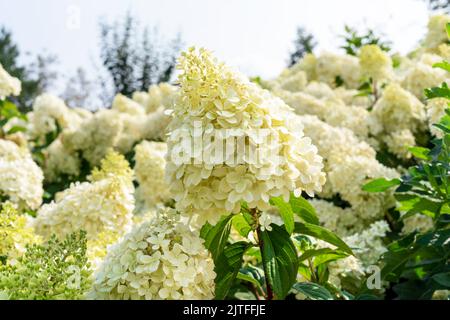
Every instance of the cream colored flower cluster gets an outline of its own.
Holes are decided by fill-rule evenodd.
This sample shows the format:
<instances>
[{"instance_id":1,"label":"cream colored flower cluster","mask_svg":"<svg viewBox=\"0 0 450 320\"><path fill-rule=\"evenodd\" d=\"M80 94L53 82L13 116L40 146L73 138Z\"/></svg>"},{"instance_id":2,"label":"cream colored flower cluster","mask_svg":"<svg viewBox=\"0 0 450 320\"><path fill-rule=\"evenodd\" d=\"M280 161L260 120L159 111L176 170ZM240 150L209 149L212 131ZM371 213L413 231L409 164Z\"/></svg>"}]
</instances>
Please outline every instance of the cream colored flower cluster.
<instances>
[{"instance_id":1,"label":"cream colored flower cluster","mask_svg":"<svg viewBox=\"0 0 450 320\"><path fill-rule=\"evenodd\" d=\"M177 88L167 83L161 83L159 84L151 85L148 90L148 92L137 92L133 93L132 97L134 101L138 102L145 109L146 113L152 113L157 111L161 109L165 109L172 106L174 102L174 98L177 92Z\"/></svg>"},{"instance_id":2,"label":"cream colored flower cluster","mask_svg":"<svg viewBox=\"0 0 450 320\"><path fill-rule=\"evenodd\" d=\"M76 177L80 175L81 161L77 153L69 151L64 145L61 141L61 139L56 139L46 148L45 148L43 152L45 156L45 161L43 165L43 169L46 181L53 182L59 181L62 179L66 179L66 176L72 177Z\"/></svg>"},{"instance_id":3,"label":"cream colored flower cluster","mask_svg":"<svg viewBox=\"0 0 450 320\"><path fill-rule=\"evenodd\" d=\"M397 84L391 82L384 90L380 98L375 105L371 114L373 118L372 127L372 134L379 136L382 141L387 144L389 149L398 155L402 155L407 156L405 143L409 143L414 142L414 134L419 134L425 130L426 122L426 117L425 106L414 95L402 88Z\"/></svg>"},{"instance_id":4,"label":"cream colored flower cluster","mask_svg":"<svg viewBox=\"0 0 450 320\"><path fill-rule=\"evenodd\" d=\"M423 46L429 49L435 49L439 47L439 45L448 41L448 37L446 31L446 24L450 22L450 15L436 15L431 17L428 23L428 31L424 40Z\"/></svg>"},{"instance_id":5,"label":"cream colored flower cluster","mask_svg":"<svg viewBox=\"0 0 450 320\"><path fill-rule=\"evenodd\" d=\"M21 208L37 209L41 204L44 191L43 188L43 174L41 169L33 160L29 151L25 148L21 148L11 141L0 139L0 196L6 197L12 202L16 204Z\"/></svg>"},{"instance_id":6,"label":"cream colored flower cluster","mask_svg":"<svg viewBox=\"0 0 450 320\"><path fill-rule=\"evenodd\" d=\"M1 64L0 65L0 100L4 99L5 97L12 96L17 96L20 94L21 90L21 83L18 78L13 77L5 70Z\"/></svg>"},{"instance_id":7,"label":"cream colored flower cluster","mask_svg":"<svg viewBox=\"0 0 450 320\"><path fill-rule=\"evenodd\" d=\"M320 199L311 199L309 201L316 211L318 217L321 225L337 234L342 237L350 235L356 232L362 231L364 227L358 220L359 218L358 214L350 207L344 208L339 207L333 204L332 202Z\"/></svg>"},{"instance_id":8,"label":"cream colored flower cluster","mask_svg":"<svg viewBox=\"0 0 450 320\"><path fill-rule=\"evenodd\" d=\"M90 114L87 110L83 113L77 112L67 107L62 99L50 94L42 94L36 98L33 104L33 111L27 115L31 124L30 135L35 138L39 138L43 139L46 134L57 130L57 126L61 130L65 129L76 128L86 116L89 118Z\"/></svg>"},{"instance_id":9,"label":"cream colored flower cluster","mask_svg":"<svg viewBox=\"0 0 450 320\"><path fill-rule=\"evenodd\" d=\"M191 231L185 222L181 222L179 215L172 209L165 209L158 212L157 216L153 219L136 226L117 243L110 247L105 259L95 275L92 292L88 296L93 299L196 299L212 299L214 295L214 280L216 275L214 271L214 264L198 233Z\"/></svg>"},{"instance_id":10,"label":"cream colored flower cluster","mask_svg":"<svg viewBox=\"0 0 450 320\"><path fill-rule=\"evenodd\" d=\"M0 258L6 258L7 264L15 264L18 258L22 256L26 249L26 245L36 243L40 241L40 239L34 232L28 221L27 216L20 214L15 206L10 202L5 202L0 205Z\"/></svg>"},{"instance_id":11,"label":"cream colored flower cluster","mask_svg":"<svg viewBox=\"0 0 450 320\"><path fill-rule=\"evenodd\" d=\"M364 268L366 268L377 263L381 255L387 251L387 249L383 240L387 234L390 230L389 226L385 220L382 220L374 222L368 228L361 232L344 238L347 245L351 247L356 255L361 261Z\"/></svg>"},{"instance_id":12,"label":"cream colored flower cluster","mask_svg":"<svg viewBox=\"0 0 450 320\"><path fill-rule=\"evenodd\" d=\"M139 187L136 190L137 207L141 207L140 211L153 208L159 204L163 204L170 199L170 195L169 188L165 180L165 169L166 163L165 156L167 152L167 145L162 142L154 142L144 141L135 147L135 163L134 170Z\"/></svg>"},{"instance_id":13,"label":"cream colored flower cluster","mask_svg":"<svg viewBox=\"0 0 450 320\"><path fill-rule=\"evenodd\" d=\"M395 202L392 196L388 193L368 193L361 189L364 184L375 178L384 177L389 179L398 177L398 173L393 169L387 168L377 161L375 150L366 143L361 141L348 129L330 126L313 116L298 116L304 127L305 134L310 137L319 150L319 154L325 159L325 171L327 175L327 182L319 195L325 198L330 198L339 195L341 199L348 202L357 217L354 225L349 221L347 225L340 228L362 228L369 223L382 217L386 209L394 206Z\"/></svg>"},{"instance_id":14,"label":"cream colored flower cluster","mask_svg":"<svg viewBox=\"0 0 450 320\"><path fill-rule=\"evenodd\" d=\"M34 226L37 233L47 238L54 234L61 238L75 231L82 229L86 231L88 239L94 239L103 231L111 230L120 234L129 230L131 223L134 206L132 175L133 173L124 157L111 151L101 163L101 169L94 169L90 177L90 182L79 182L72 184L70 188L58 193L54 201L41 207L34 222Z\"/></svg>"},{"instance_id":15,"label":"cream colored flower cluster","mask_svg":"<svg viewBox=\"0 0 450 320\"><path fill-rule=\"evenodd\" d=\"M178 80L181 86L179 98L175 104L173 112L173 118L169 128L167 164L166 171L177 207L186 214L194 216L200 224L207 220L213 223L223 214L228 212L239 213L241 201L246 201L250 208L267 209L269 200L272 196L283 196L287 201L292 190L297 195L304 191L311 195L316 191L320 191L325 179L322 169L322 160L309 138L304 137L300 123L292 118L291 110L281 99L273 97L269 92L248 81L245 77L219 62L207 50L191 48L181 56L178 66L181 72ZM209 155L222 152L223 157L211 160ZM246 150L255 149L256 158L252 158ZM230 147L225 142L236 143Z\"/></svg>"},{"instance_id":16,"label":"cream colored flower cluster","mask_svg":"<svg viewBox=\"0 0 450 320\"><path fill-rule=\"evenodd\" d=\"M393 72L392 61L389 55L378 46L376 45L366 45L361 48L359 55L359 62L361 70L361 75L367 79L371 79L375 81L379 81L388 80L393 77Z\"/></svg>"},{"instance_id":17,"label":"cream colored flower cluster","mask_svg":"<svg viewBox=\"0 0 450 320\"><path fill-rule=\"evenodd\" d=\"M49 177L56 176L61 172L70 175L76 172L74 165L79 154L93 166L98 165L108 150L112 148L123 154L131 152L136 143L142 140L165 140L165 130L170 120L169 116L165 114L165 108L171 107L170 103L176 93L176 88L165 83L153 88L162 91L157 94L151 89L149 94L142 92L137 92L134 96L135 100L131 99L119 94L114 98L111 109L102 109L83 121L78 125L63 131L60 137L63 148L58 147L53 150L48 150L49 157L67 154L71 154L72 163L70 169L54 164L59 163L59 159L50 160ZM158 105L157 109L149 108L148 104Z\"/></svg>"}]
</instances>

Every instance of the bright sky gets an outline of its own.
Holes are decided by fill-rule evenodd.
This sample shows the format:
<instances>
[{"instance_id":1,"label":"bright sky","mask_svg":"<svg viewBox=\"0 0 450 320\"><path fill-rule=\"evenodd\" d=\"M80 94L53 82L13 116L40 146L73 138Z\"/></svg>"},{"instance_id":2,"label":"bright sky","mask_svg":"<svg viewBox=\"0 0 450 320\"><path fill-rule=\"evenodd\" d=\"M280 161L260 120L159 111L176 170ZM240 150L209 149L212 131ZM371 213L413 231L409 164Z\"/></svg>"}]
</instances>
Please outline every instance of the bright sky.
<instances>
[{"instance_id":1,"label":"bright sky","mask_svg":"<svg viewBox=\"0 0 450 320\"><path fill-rule=\"evenodd\" d=\"M59 57L59 71L65 74L71 74L80 65L92 74L94 72L93 63L98 57L98 23L100 16L110 20L126 13L128 9L144 24L151 26L158 25L161 35L172 37L180 30L185 44L203 46L212 50L223 60L250 75L260 75L264 77L272 77L279 73L285 65L298 25L304 25L315 35L319 43L319 50L337 50L341 40L337 36L342 33L344 24L361 28L370 27L385 34L393 42L395 50L405 53L412 49L424 34L428 17L428 13L425 3L419 0L269 0L74 0L0 0L0 25L4 25L13 31L14 37L22 50L37 53L45 50Z\"/></svg>"}]
</instances>

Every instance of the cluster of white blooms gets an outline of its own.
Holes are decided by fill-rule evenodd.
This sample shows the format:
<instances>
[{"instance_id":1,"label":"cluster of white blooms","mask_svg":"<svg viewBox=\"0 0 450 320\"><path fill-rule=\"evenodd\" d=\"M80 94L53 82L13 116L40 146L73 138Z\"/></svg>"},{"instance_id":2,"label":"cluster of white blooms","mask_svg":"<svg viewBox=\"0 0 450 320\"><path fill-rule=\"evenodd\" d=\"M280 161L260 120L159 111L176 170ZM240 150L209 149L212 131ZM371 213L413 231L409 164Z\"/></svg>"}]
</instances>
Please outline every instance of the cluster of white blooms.
<instances>
[{"instance_id":1,"label":"cluster of white blooms","mask_svg":"<svg viewBox=\"0 0 450 320\"><path fill-rule=\"evenodd\" d=\"M145 109L146 113L152 113L157 111L161 109L165 109L169 108L173 105L175 96L177 91L176 87L167 83L160 83L159 85L150 85L148 92L134 92L132 96L133 100L139 103Z\"/></svg>"},{"instance_id":2,"label":"cluster of white blooms","mask_svg":"<svg viewBox=\"0 0 450 320\"><path fill-rule=\"evenodd\" d=\"M250 208L257 208L263 211L269 208L269 198L276 196L283 196L287 202L292 191L297 195L304 191L311 195L320 190L325 181L325 177L321 170L323 166L321 157L317 155L317 150L309 138L304 137L300 122L292 118L292 111L281 99L273 97L269 92L250 82L242 75L219 62L206 50L191 48L181 56L178 66L181 72L178 80L181 86L179 98L174 106L173 118L169 126L170 134L167 140L168 148L166 173L177 207L185 214L194 216L200 224L207 220L213 223L223 214L228 212L239 213L241 201L246 201ZM223 159L212 159L205 157L217 152L222 152ZM257 159L253 159L246 151L251 148L257 149ZM233 145L224 148L223 142L233 143L240 139L241 147ZM214 146L219 146L218 150L213 150Z\"/></svg>"},{"instance_id":3,"label":"cluster of white blooms","mask_svg":"<svg viewBox=\"0 0 450 320\"><path fill-rule=\"evenodd\" d=\"M350 55L342 55L326 52L317 57L316 66L316 70L317 80L324 82L331 86L336 86L338 77L342 80L346 87L355 89L360 86L361 71L358 58Z\"/></svg>"},{"instance_id":4,"label":"cluster of white blooms","mask_svg":"<svg viewBox=\"0 0 450 320\"><path fill-rule=\"evenodd\" d=\"M402 88L397 84L391 82L384 90L381 97L374 106L372 114L377 121L377 125L373 127L373 133L378 134L383 131L389 133L399 130L406 129L410 130L414 133L420 131L425 123L426 116L425 111L425 106L414 95Z\"/></svg>"},{"instance_id":5,"label":"cluster of white blooms","mask_svg":"<svg viewBox=\"0 0 450 320\"><path fill-rule=\"evenodd\" d=\"M449 104L448 99L442 98L436 98L428 100L426 108L427 115L429 126L430 132L440 139L443 135L442 131L436 128L433 124L439 123L440 119L445 115L445 109L449 108Z\"/></svg>"},{"instance_id":6,"label":"cluster of white blooms","mask_svg":"<svg viewBox=\"0 0 450 320\"><path fill-rule=\"evenodd\" d=\"M74 164L81 161L80 157L85 159L93 166L97 166L110 148L124 154L130 152L138 142L144 140L165 140L165 130L170 120L169 116L165 113L165 109L170 107L176 93L176 87L166 84L150 87L149 93L141 92L135 92L133 100L121 94L116 95L113 101L111 109L103 109L93 114L86 115L76 109L67 109L62 101L57 104L57 98L52 97L53 104L47 103L38 103L35 109L41 105L46 106L47 111L40 116L35 110L30 115L34 123L38 121L51 123L54 128L56 121L63 130L59 138L62 145L43 152L53 159L47 159L50 163L48 179L53 180L59 173L72 175L76 172ZM63 155L70 156L71 164L65 168L60 167L64 159L54 159ZM66 124L66 118L70 120L70 128ZM51 106L53 111L52 116L48 110ZM73 119L73 115L77 116L79 120ZM59 118L55 115L59 109ZM47 101L50 96L45 96Z\"/></svg>"},{"instance_id":7,"label":"cluster of white blooms","mask_svg":"<svg viewBox=\"0 0 450 320\"><path fill-rule=\"evenodd\" d=\"M20 147L11 141L0 139L0 196L6 197L12 202L16 204L21 208L26 208L37 209L41 204L44 191L43 188L43 181L44 177L42 171L38 165L34 162L28 149Z\"/></svg>"},{"instance_id":8,"label":"cluster of white blooms","mask_svg":"<svg viewBox=\"0 0 450 320\"><path fill-rule=\"evenodd\" d=\"M372 79L375 81L389 80L393 75L392 61L388 54L384 51L377 45L366 45L361 48L359 56L359 62L362 76L368 79Z\"/></svg>"},{"instance_id":9,"label":"cluster of white blooms","mask_svg":"<svg viewBox=\"0 0 450 320\"><path fill-rule=\"evenodd\" d=\"M358 228L362 227L366 224L374 221L383 216L385 210L393 206L395 202L389 192L383 193L370 193L366 192L361 189L364 184L375 178L384 177L389 179L398 177L398 173L393 169L387 168L376 160L376 151L366 143L359 140L350 130L343 128L333 127L321 121L317 117L311 116L298 116L304 127L305 134L310 137L319 150L319 154L325 159L325 171L327 174L327 181L322 192L318 195L328 198L339 195L341 199L348 202L357 218L354 225L349 220L348 227Z\"/></svg>"},{"instance_id":10,"label":"cluster of white blooms","mask_svg":"<svg viewBox=\"0 0 450 320\"><path fill-rule=\"evenodd\" d=\"M431 17L428 23L428 31L424 40L423 46L430 49L436 49L439 45L448 41L448 37L446 31L446 24L450 22L450 16L446 15L436 15Z\"/></svg>"},{"instance_id":11,"label":"cluster of white blooms","mask_svg":"<svg viewBox=\"0 0 450 320\"><path fill-rule=\"evenodd\" d=\"M411 131L407 129L398 130L386 135L384 138L384 142L385 142L389 151L394 154L401 159L406 159L411 158L411 154L408 149L412 146L416 145L415 137Z\"/></svg>"},{"instance_id":12,"label":"cluster of white blooms","mask_svg":"<svg viewBox=\"0 0 450 320\"><path fill-rule=\"evenodd\" d=\"M152 142L144 141L135 147L135 163L134 170L139 187L136 190L137 207L146 209L154 207L159 204L163 204L170 199L170 195L169 188L165 180L165 169L166 163L165 156L167 152L167 145L162 142Z\"/></svg>"},{"instance_id":13,"label":"cluster of white blooms","mask_svg":"<svg viewBox=\"0 0 450 320\"><path fill-rule=\"evenodd\" d=\"M45 136L48 132L56 131L59 126L60 130L68 128L76 128L84 118L77 112L67 107L62 99L50 94L42 94L36 98L33 104L33 111L29 115L30 125L31 123L30 133L32 136L37 138Z\"/></svg>"},{"instance_id":14,"label":"cluster of white blooms","mask_svg":"<svg viewBox=\"0 0 450 320\"><path fill-rule=\"evenodd\" d=\"M354 248L353 250L355 254L362 263L365 268L377 263L380 257L383 253L387 251L385 244L383 243L383 239L390 230L389 226L386 221L380 220L372 224L365 230L361 232L344 238L344 240L349 247Z\"/></svg>"},{"instance_id":15,"label":"cluster of white blooms","mask_svg":"<svg viewBox=\"0 0 450 320\"><path fill-rule=\"evenodd\" d=\"M334 232L340 236L345 236L361 231L363 227L358 221L358 215L350 208L342 208L335 205L331 202L325 200L317 199L311 199L309 201L316 211L318 217L321 224L326 228Z\"/></svg>"},{"instance_id":16,"label":"cluster of white blooms","mask_svg":"<svg viewBox=\"0 0 450 320\"><path fill-rule=\"evenodd\" d=\"M124 157L111 151L101 162L101 169L94 169L89 178L90 182L76 182L67 189L57 194L55 201L41 207L33 224L37 233L48 239L53 233L61 238L75 231L82 229L86 231L88 239L96 238L98 234L106 230L110 230L120 234L129 230L132 219L132 213L134 209L133 186L133 173Z\"/></svg>"},{"instance_id":17,"label":"cluster of white blooms","mask_svg":"<svg viewBox=\"0 0 450 320\"><path fill-rule=\"evenodd\" d=\"M107 256L94 276L93 290L88 296L92 299L184 299L212 299L214 294L214 282L215 276L213 260L203 244L203 240L199 236L198 232L192 232L185 223L180 221L180 215L173 209L165 209L158 212L155 218L136 226L115 244L108 248Z\"/></svg>"},{"instance_id":18,"label":"cluster of white blooms","mask_svg":"<svg viewBox=\"0 0 450 320\"><path fill-rule=\"evenodd\" d=\"M18 78L13 77L5 70L1 64L0 65L0 100L4 99L5 97L12 96L17 96L20 94L21 90L21 83Z\"/></svg>"},{"instance_id":19,"label":"cluster of white blooms","mask_svg":"<svg viewBox=\"0 0 450 320\"><path fill-rule=\"evenodd\" d=\"M405 73L401 82L401 86L413 94L419 99L423 100L425 98L424 93L424 89L432 87L439 86L443 82L447 80L448 82L448 77L445 71L441 69L437 68L433 68L432 65L425 63L422 61L416 61L418 62L413 62L413 64Z\"/></svg>"},{"instance_id":20,"label":"cluster of white blooms","mask_svg":"<svg viewBox=\"0 0 450 320\"><path fill-rule=\"evenodd\" d=\"M80 170L81 162L77 154L69 151L66 148L61 141L61 139L55 139L43 152L45 156L45 161L43 165L43 169L46 181L52 182L59 181L61 177L70 176L75 177L80 174Z\"/></svg>"},{"instance_id":21,"label":"cluster of white blooms","mask_svg":"<svg viewBox=\"0 0 450 320\"><path fill-rule=\"evenodd\" d=\"M414 136L424 131L426 127L426 115L425 106L414 95L402 88L398 84L390 83L384 90L381 97L375 105L372 111L371 116L373 120L371 123L371 130L372 134L378 136L380 140L387 144L390 151L399 156L408 157L407 147L415 145L404 145L415 142Z\"/></svg>"},{"instance_id":22,"label":"cluster of white blooms","mask_svg":"<svg viewBox=\"0 0 450 320\"><path fill-rule=\"evenodd\" d=\"M424 232L428 231L432 229L434 225L432 218L425 215L419 214L417 214L410 217L405 218L403 221L404 225L402 229L402 233L404 234L408 234L413 232L416 231L420 232Z\"/></svg>"}]
</instances>

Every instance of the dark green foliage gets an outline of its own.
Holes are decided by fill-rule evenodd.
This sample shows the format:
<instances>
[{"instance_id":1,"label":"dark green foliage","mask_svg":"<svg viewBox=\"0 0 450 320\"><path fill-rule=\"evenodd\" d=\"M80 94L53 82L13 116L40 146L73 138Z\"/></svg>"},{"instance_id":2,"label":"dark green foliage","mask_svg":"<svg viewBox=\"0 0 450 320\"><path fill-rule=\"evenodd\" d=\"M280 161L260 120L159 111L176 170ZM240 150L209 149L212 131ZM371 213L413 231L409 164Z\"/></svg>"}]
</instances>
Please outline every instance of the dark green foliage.
<instances>
[{"instance_id":1,"label":"dark green foliage","mask_svg":"<svg viewBox=\"0 0 450 320\"><path fill-rule=\"evenodd\" d=\"M378 45L382 50L386 51L390 51L390 42L382 40L380 36L376 35L373 30L369 29L363 33L359 33L357 30L346 25L344 30L345 32L343 36L344 43L341 47L347 54L357 56L361 47L365 45Z\"/></svg>"}]
</instances>

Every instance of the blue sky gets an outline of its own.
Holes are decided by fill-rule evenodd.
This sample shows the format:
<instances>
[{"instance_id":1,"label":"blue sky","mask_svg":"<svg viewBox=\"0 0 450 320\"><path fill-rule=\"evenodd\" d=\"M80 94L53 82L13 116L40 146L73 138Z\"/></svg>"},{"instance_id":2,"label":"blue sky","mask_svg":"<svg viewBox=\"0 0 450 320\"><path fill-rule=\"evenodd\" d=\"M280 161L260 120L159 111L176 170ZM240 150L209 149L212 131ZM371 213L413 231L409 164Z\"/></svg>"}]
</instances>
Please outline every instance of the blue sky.
<instances>
[{"instance_id":1,"label":"blue sky","mask_svg":"<svg viewBox=\"0 0 450 320\"><path fill-rule=\"evenodd\" d=\"M405 53L412 49L424 34L428 17L426 6L422 0L321 0L317 1L303 0L168 0L162 1L150 0L0 0L0 23L13 31L14 37L22 49L35 53L44 51L58 55L59 61L58 70L65 74L71 74L80 65L91 73L95 72L93 66L97 58L98 30L97 26L100 17L111 20L129 11L140 19L141 24L151 26L158 25L160 32L163 36L173 37L177 32L181 32L185 44L203 46L212 50L222 59L250 75L260 75L264 77L272 77L279 73L285 65L288 53L298 25L304 25L315 35L319 43L318 51L325 50L337 50L341 41L338 36L342 32L344 24L361 28L370 27L382 32L392 41L396 50Z\"/></svg>"}]
</instances>

